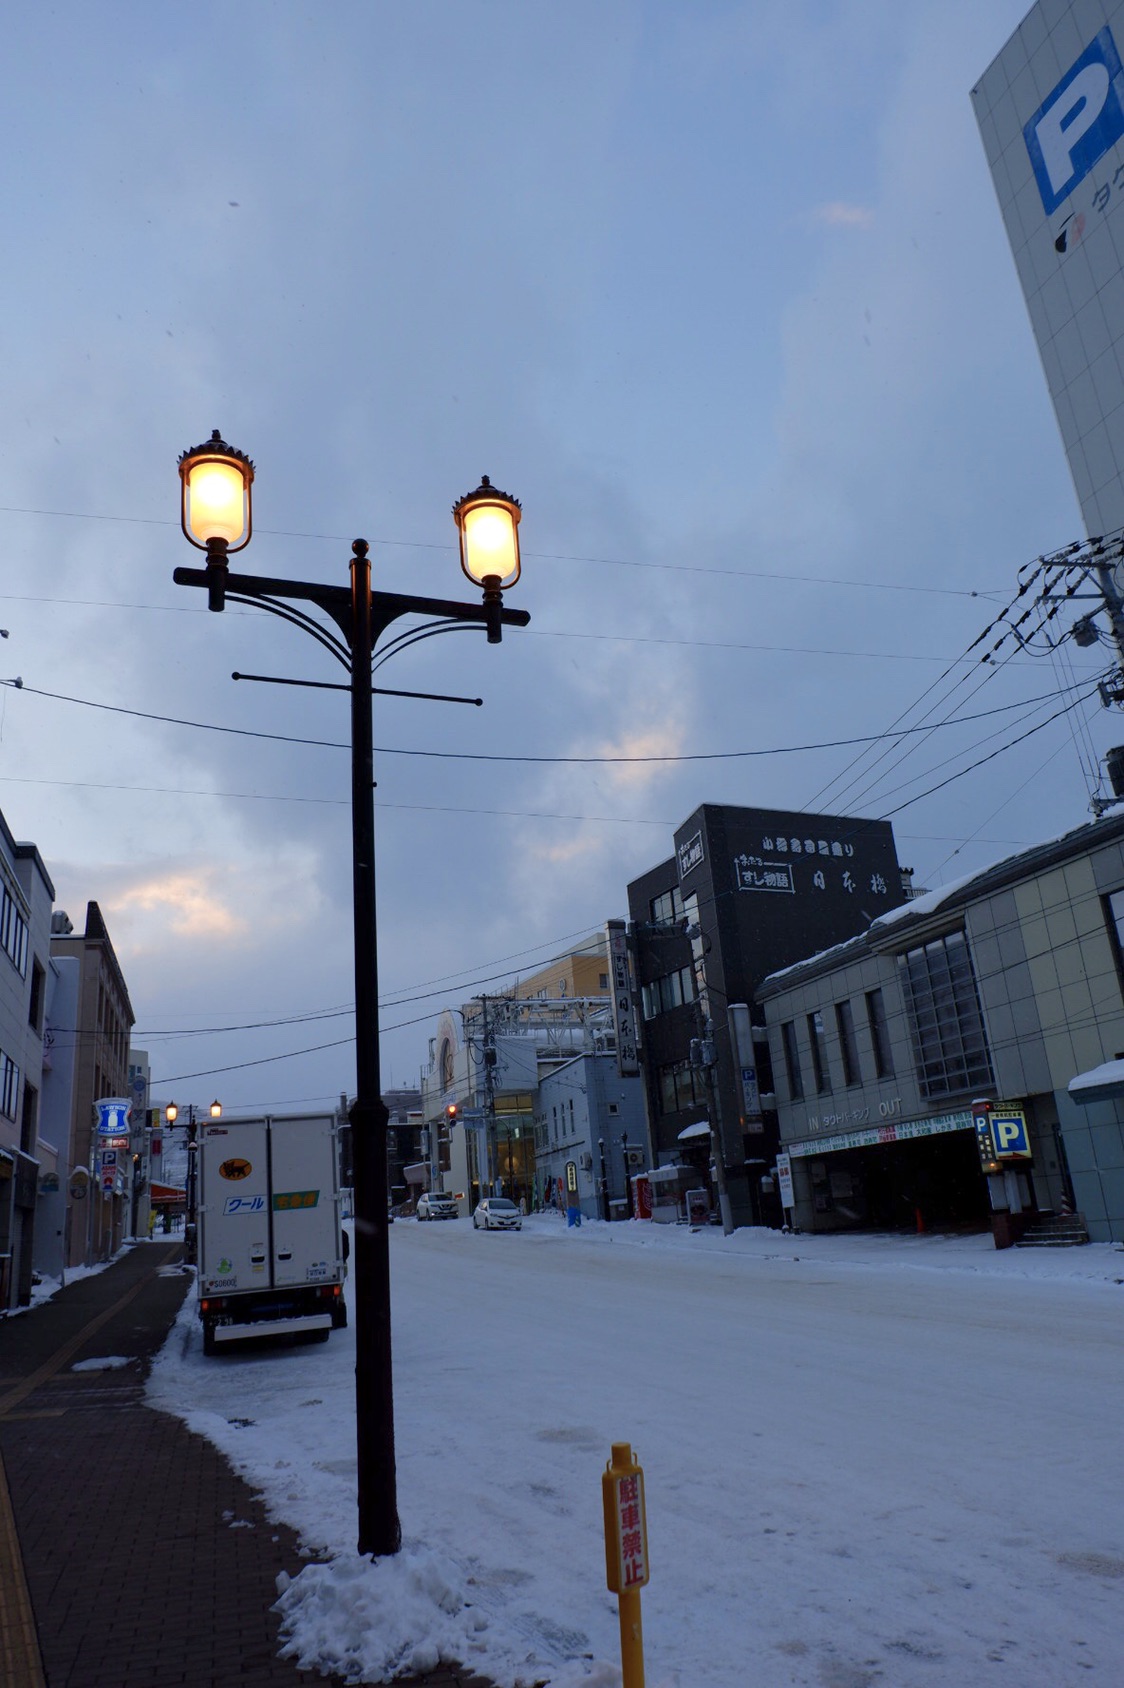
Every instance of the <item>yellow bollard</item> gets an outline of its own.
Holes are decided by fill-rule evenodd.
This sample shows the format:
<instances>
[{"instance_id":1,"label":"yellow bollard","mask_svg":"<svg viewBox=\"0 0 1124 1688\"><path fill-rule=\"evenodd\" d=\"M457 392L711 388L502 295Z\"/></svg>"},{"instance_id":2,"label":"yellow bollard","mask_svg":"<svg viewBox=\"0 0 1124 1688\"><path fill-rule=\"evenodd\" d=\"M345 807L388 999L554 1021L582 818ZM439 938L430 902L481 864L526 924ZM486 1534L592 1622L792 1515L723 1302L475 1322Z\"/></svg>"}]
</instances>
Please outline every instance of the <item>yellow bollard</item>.
<instances>
[{"instance_id":1,"label":"yellow bollard","mask_svg":"<svg viewBox=\"0 0 1124 1688\"><path fill-rule=\"evenodd\" d=\"M602 1478L605 1533L607 1588L618 1596L623 1688L644 1688L644 1669L640 1590L649 1580L643 1472L632 1453L630 1443L612 1443L611 1459Z\"/></svg>"}]
</instances>

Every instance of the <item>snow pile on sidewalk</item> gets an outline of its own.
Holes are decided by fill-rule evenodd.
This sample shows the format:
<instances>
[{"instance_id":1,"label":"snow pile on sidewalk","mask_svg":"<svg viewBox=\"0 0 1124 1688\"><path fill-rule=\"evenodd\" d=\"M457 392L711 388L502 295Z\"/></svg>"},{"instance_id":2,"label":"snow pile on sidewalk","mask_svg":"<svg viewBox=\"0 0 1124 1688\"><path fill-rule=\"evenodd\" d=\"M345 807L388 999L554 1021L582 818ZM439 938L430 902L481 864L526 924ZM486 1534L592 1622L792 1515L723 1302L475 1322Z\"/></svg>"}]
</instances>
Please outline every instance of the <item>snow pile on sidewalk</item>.
<instances>
[{"instance_id":1,"label":"snow pile on sidewalk","mask_svg":"<svg viewBox=\"0 0 1124 1688\"><path fill-rule=\"evenodd\" d=\"M468 1602L463 1576L449 1559L419 1548L406 1548L393 1559L377 1561L345 1553L329 1564L310 1564L294 1580L282 1576L277 1607L282 1616L283 1656L292 1657L303 1668L337 1672L353 1683L428 1672L441 1663L458 1663L469 1657L486 1620Z\"/></svg>"}]
</instances>

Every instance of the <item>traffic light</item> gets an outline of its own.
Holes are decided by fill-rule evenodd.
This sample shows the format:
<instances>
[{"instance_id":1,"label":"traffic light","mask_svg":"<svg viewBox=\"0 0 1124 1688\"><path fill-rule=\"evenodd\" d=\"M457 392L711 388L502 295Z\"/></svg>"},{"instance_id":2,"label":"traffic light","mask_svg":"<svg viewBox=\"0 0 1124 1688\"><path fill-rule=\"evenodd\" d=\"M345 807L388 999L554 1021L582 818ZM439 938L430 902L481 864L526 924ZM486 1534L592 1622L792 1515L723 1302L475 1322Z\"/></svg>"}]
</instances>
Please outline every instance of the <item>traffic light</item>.
<instances>
[{"instance_id":1,"label":"traffic light","mask_svg":"<svg viewBox=\"0 0 1124 1688\"><path fill-rule=\"evenodd\" d=\"M457 1104L453 1103L446 1106L446 1115L447 1125L451 1127L457 1123L459 1116L459 1109Z\"/></svg>"}]
</instances>

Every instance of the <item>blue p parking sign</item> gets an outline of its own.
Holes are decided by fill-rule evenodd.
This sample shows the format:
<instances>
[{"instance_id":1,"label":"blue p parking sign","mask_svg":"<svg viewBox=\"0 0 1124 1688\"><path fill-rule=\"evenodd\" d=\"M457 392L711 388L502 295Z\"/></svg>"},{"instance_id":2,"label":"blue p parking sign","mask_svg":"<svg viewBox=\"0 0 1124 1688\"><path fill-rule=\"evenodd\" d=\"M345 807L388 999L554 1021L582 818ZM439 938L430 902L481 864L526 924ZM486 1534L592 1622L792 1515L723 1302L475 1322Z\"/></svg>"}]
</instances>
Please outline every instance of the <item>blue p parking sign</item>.
<instances>
[{"instance_id":1,"label":"blue p parking sign","mask_svg":"<svg viewBox=\"0 0 1124 1688\"><path fill-rule=\"evenodd\" d=\"M1024 127L1024 137L1045 211L1050 216L1104 156L1124 135L1124 75L1111 31L1106 25L1092 40Z\"/></svg>"},{"instance_id":2,"label":"blue p parking sign","mask_svg":"<svg viewBox=\"0 0 1124 1688\"><path fill-rule=\"evenodd\" d=\"M1022 1111L1011 1110L1004 1112L995 1111L991 1114L990 1125L997 1160L1031 1159L1031 1153L1027 1123Z\"/></svg>"}]
</instances>

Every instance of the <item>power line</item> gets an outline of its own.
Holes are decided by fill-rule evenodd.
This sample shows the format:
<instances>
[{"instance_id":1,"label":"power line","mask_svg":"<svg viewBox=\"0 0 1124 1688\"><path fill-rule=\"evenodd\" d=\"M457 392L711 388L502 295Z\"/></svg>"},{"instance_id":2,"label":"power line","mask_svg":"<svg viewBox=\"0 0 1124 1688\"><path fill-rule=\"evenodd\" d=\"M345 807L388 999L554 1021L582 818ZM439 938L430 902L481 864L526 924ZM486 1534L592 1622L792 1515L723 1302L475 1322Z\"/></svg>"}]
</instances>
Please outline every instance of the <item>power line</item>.
<instances>
[{"instance_id":1,"label":"power line","mask_svg":"<svg viewBox=\"0 0 1124 1688\"><path fill-rule=\"evenodd\" d=\"M559 946L592 936L590 927L586 925L571 932L490 961L471 965L453 972L392 990L380 1002L380 1007L392 1009L420 999L403 994L439 985L447 988L438 994L448 994L449 989L469 991L506 974L494 975L485 979L478 978L472 983L463 982L463 975L517 961L524 961L544 950L555 952L533 966L533 972L549 966L558 957ZM198 1028L185 1031L160 1032L133 1028L131 1039L145 1038L152 1042L163 1038L225 1031L255 1029L264 1026L280 1026L311 1021L354 1011L354 1004L345 1004L336 1008L311 1011L297 1016L269 1020L250 1025ZM579 950L566 953L583 953Z\"/></svg>"},{"instance_id":2,"label":"power line","mask_svg":"<svg viewBox=\"0 0 1124 1688\"><path fill-rule=\"evenodd\" d=\"M905 592L975 598L993 596L990 591L916 585L900 582L882 582L795 574L790 572L724 568L703 564L691 565L569 554L558 554L523 551L524 558L616 567L630 567L691 574L708 574L739 578ZM110 514L0 505L0 512L58 518L174 528L179 525L168 518L148 518ZM314 540L350 545L354 536L285 530L272 530L258 526L256 530L259 535ZM383 537L371 541L372 546L433 550L449 554L453 548L448 543L396 540Z\"/></svg>"},{"instance_id":3,"label":"power line","mask_svg":"<svg viewBox=\"0 0 1124 1688\"><path fill-rule=\"evenodd\" d=\"M449 751L391 746L375 746L376 754L450 760L530 765L674 765L686 763L740 760L876 744L934 730L934 726L917 726L829 741L719 752L694 752L643 756L615 755L561 756ZM0 685L52 700L156 722L233 735L320 748L350 749L343 741L327 741L201 722L118 706L38 688L18 680L0 680ZM975 714L948 717L935 726L955 726L1051 700L1060 693L1053 692L1036 699L1018 701Z\"/></svg>"},{"instance_id":4,"label":"power line","mask_svg":"<svg viewBox=\"0 0 1124 1688\"><path fill-rule=\"evenodd\" d=\"M949 784L989 762L1018 744L1033 736L1077 706L1084 699L1077 699L1027 731L963 769L914 797L909 799L890 810L880 818L887 819L944 788Z\"/></svg>"}]
</instances>

